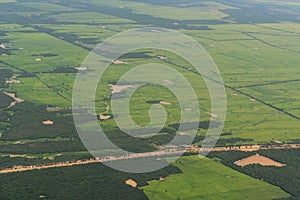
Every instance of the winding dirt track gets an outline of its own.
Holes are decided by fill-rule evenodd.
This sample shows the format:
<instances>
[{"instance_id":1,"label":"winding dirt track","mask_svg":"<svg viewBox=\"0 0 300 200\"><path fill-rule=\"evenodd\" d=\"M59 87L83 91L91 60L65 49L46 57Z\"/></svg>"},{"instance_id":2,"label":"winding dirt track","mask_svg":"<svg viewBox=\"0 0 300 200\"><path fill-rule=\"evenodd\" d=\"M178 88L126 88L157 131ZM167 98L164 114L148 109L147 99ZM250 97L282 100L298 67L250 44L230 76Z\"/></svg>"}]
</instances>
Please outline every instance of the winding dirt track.
<instances>
[{"instance_id":1,"label":"winding dirt track","mask_svg":"<svg viewBox=\"0 0 300 200\"><path fill-rule=\"evenodd\" d=\"M131 155L117 156L110 156L102 158L86 160L70 161L56 163L44 165L20 166L14 166L16 167L0 170L0 174L4 174L11 173L28 171L46 169L62 167L69 167L79 165L83 165L95 163L113 162L114 161L133 159L151 157L168 156L179 155L185 153L197 153L206 152L210 150L213 151L253 151L271 149L300 149L300 144L283 144L281 145L270 145L266 146L254 145L250 146L232 147L216 147L212 149L201 149L198 147L193 146L189 148L185 149L177 149L175 148L168 151L159 151L147 153L143 153Z\"/></svg>"}]
</instances>

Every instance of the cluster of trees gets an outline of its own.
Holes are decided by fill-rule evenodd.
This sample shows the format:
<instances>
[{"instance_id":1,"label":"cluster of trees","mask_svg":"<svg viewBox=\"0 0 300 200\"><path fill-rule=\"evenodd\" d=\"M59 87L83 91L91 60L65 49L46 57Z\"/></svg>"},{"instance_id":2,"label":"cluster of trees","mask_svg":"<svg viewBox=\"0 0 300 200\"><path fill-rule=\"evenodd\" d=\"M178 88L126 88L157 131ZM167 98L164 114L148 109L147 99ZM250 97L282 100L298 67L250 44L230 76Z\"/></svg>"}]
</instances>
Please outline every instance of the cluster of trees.
<instances>
[{"instance_id":1,"label":"cluster of trees","mask_svg":"<svg viewBox=\"0 0 300 200\"><path fill-rule=\"evenodd\" d=\"M66 154L62 155L52 154L45 154L35 158L33 157L28 158L24 157L16 157L4 156L0 157L0 170L11 168L15 166L22 166L41 165L50 164L55 163L68 161L72 161L74 162L78 160L86 160L94 158L88 152L85 154Z\"/></svg>"},{"instance_id":2,"label":"cluster of trees","mask_svg":"<svg viewBox=\"0 0 300 200\"><path fill-rule=\"evenodd\" d=\"M39 154L50 153L71 152L86 151L86 149L83 145L79 139L71 139L68 141L51 141L37 142L39 141L34 142L30 142L22 144L18 144L2 145L0 147L0 153L21 154Z\"/></svg>"},{"instance_id":3,"label":"cluster of trees","mask_svg":"<svg viewBox=\"0 0 300 200\"><path fill-rule=\"evenodd\" d=\"M3 109L8 107L14 100L12 98L5 94L0 92L0 101L1 99L0 104L0 110L1 108Z\"/></svg>"},{"instance_id":4,"label":"cluster of trees","mask_svg":"<svg viewBox=\"0 0 300 200\"><path fill-rule=\"evenodd\" d=\"M13 72L11 70L5 69L0 69L0 88L3 88L7 86L5 81L9 78L12 77ZM1 60L0 62L1 64Z\"/></svg>"},{"instance_id":5,"label":"cluster of trees","mask_svg":"<svg viewBox=\"0 0 300 200\"><path fill-rule=\"evenodd\" d=\"M155 172L144 174L130 174L117 171L109 168L102 164L99 163L82 166L67 167L61 168L56 168L44 170L31 171L20 173L4 174L0 175L1 180L0 185L0 199L38 199L42 196L46 199L71 199L108 200L118 199L129 200L140 200L147 199L143 191L137 188L133 188L125 184L125 180L132 179L138 183L138 186L142 186L146 185L148 181L156 179L160 177L166 177L170 174L180 173L181 171L177 167L170 166Z\"/></svg>"},{"instance_id":6,"label":"cluster of trees","mask_svg":"<svg viewBox=\"0 0 300 200\"><path fill-rule=\"evenodd\" d=\"M46 105L36 105L32 103L28 102L23 102L17 104L9 110L14 113L9 120L12 125L10 130L4 133L2 139L5 140L14 140L31 139L48 138L65 137L63 138L78 137L77 132L75 128L72 116L66 116L62 115L58 112L48 112ZM51 120L55 123L52 125L45 126L42 122L47 120Z\"/></svg>"}]
</instances>

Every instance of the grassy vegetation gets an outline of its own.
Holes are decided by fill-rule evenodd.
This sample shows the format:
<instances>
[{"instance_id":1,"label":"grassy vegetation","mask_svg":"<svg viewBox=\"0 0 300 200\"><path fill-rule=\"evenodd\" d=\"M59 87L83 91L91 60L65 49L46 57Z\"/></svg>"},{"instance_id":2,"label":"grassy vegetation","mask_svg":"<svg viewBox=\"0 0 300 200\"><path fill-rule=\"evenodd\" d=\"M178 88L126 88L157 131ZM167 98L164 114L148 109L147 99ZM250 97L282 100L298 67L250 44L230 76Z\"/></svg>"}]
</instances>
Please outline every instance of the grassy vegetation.
<instances>
[{"instance_id":1,"label":"grassy vegetation","mask_svg":"<svg viewBox=\"0 0 300 200\"><path fill-rule=\"evenodd\" d=\"M281 168L275 167L265 167L258 165L253 165L242 167L237 166L233 163L236 161L250 156L255 153L249 152L216 152L210 153L209 157L216 157L222 159L222 163L236 170L258 179L263 180L267 182L280 187L292 195L292 199L299 199L300 193L298 186L300 180L298 170L299 172L299 162L300 164L299 155L299 150L295 149L288 149L284 150L262 150L258 152L261 155L266 156L270 158L280 162L286 164L286 166Z\"/></svg>"},{"instance_id":2,"label":"grassy vegetation","mask_svg":"<svg viewBox=\"0 0 300 200\"><path fill-rule=\"evenodd\" d=\"M145 193L146 193L150 200L163 199L242 199L267 199L286 198L290 196L290 195L281 190L281 189L244 175L224 166L216 161L205 158L199 159L199 156L190 156L188 157L183 157L176 161L174 165L180 168L184 172L181 174L171 175L163 181L158 181L158 180L149 182L149 186L142 187Z\"/></svg>"},{"instance_id":3,"label":"grassy vegetation","mask_svg":"<svg viewBox=\"0 0 300 200\"><path fill-rule=\"evenodd\" d=\"M237 0L220 1L166 0L129 0L125 1L113 0L91 1L73 0L72 3L64 0L36 1L14 0L0 0L0 44L4 44L6 48L0 48L0 155L0 169L20 164L38 164L53 162L43 157L55 157L53 161L73 160L90 157L77 135L71 114L72 89L77 70L90 50L110 36L127 29L145 26L157 26L177 30L189 35L202 44L212 57L221 72L226 88L228 106L226 123L218 145L263 144L279 141L286 142L299 141L299 120L300 116L299 91L299 77L300 47L299 2L293 1L265 0L241 2ZM128 187L124 184L125 176L101 166L91 164L87 169L83 167L48 170L10 175L1 175L0 199L36 199L43 194L49 199L147 199L142 191ZM171 176L164 181L154 181L144 188L150 199L172 198L239 199L243 197L261 199L264 195L267 199L289 197L286 193L277 188L253 179L227 168L215 161L206 159L198 160L194 157L184 157L175 164L185 173ZM107 84L115 84L122 75L136 66L148 63L159 63L172 67L189 80L196 92L201 112L200 128L195 142L200 145L205 134L210 118L210 97L203 79L186 61L171 53L152 49L144 49L119 58L129 64L123 65L111 65L99 83L96 96L97 114L103 113L111 115L110 102L111 89ZM155 103L166 101L172 105L164 105L168 115L167 123L162 131L154 137L147 140L131 138L117 128L113 119L100 122L109 138L116 144L127 150L139 152L149 151L168 142L173 138L180 119L180 112L177 99L168 89L155 85L148 85L137 90L131 99L130 110L134 121L141 126L149 124L148 109ZM299 189L288 183L299 184L293 178L292 173L297 174L298 169L292 159L296 157L295 153L280 151L278 159L289 154L284 161L292 167L282 170L252 166L237 170L279 186L297 197ZM171 167L161 174L153 174L143 178L133 177L145 186L147 181L178 172ZM12 100L3 91L13 92L26 101L7 109ZM9 154L32 154L36 159L20 158L9 158ZM53 120L54 124L48 127L41 123L45 120ZM5 84L9 79L17 79L20 83ZM159 60L158 55L166 56L168 60ZM259 152L275 156L276 152ZM52 188L62 180L61 187ZM278 179L270 178L273 171ZM81 181L78 187L71 187ZM78 196L79 187L83 193ZM26 182L33 177L35 181ZM287 178L279 173L288 174Z\"/></svg>"}]
</instances>

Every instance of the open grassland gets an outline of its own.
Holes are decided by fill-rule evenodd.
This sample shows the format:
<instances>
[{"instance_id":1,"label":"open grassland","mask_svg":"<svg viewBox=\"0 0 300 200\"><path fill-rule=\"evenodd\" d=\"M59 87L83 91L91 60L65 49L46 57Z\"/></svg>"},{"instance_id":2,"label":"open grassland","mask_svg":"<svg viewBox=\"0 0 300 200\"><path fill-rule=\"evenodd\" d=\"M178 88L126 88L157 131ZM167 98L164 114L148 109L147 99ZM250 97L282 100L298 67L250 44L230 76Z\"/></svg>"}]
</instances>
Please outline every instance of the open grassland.
<instances>
[{"instance_id":1,"label":"open grassland","mask_svg":"<svg viewBox=\"0 0 300 200\"><path fill-rule=\"evenodd\" d=\"M297 116L300 116L300 98L299 93L300 89L298 86L300 82L300 80L296 80L287 83L277 84L272 84L261 86L254 87L244 88L242 90L249 93L254 96L267 102L293 114Z\"/></svg>"},{"instance_id":2,"label":"open grassland","mask_svg":"<svg viewBox=\"0 0 300 200\"><path fill-rule=\"evenodd\" d=\"M200 159L198 156L181 157L174 165L184 172L181 174L171 175L163 180L150 181L148 186L142 187L147 196L150 200L163 199L239 199L273 199L286 198L290 196L279 188L247 176L224 166L216 161L205 158Z\"/></svg>"},{"instance_id":3,"label":"open grassland","mask_svg":"<svg viewBox=\"0 0 300 200\"><path fill-rule=\"evenodd\" d=\"M82 61L87 54L86 51L72 44L63 41L63 40L44 33L39 32L34 29L25 30L18 31L20 30L12 31L5 36L1 37L3 40L7 40L7 48L11 49L10 54L12 55L1 57L1 61L22 70L24 72L39 72L52 71L58 67L71 66L79 66Z\"/></svg>"},{"instance_id":4,"label":"open grassland","mask_svg":"<svg viewBox=\"0 0 300 200\"><path fill-rule=\"evenodd\" d=\"M14 93L26 101L7 108L14 100L1 92L0 99L0 169L21 165L33 165L64 161L73 161L91 157L82 144L75 129L70 108L72 100L72 89L77 70L90 50L110 36L128 29L145 26L155 26L174 29L189 35L202 44L217 64L225 83L228 103L226 123L218 146L282 142L299 142L299 124L300 110L299 97L299 77L300 49L299 2L293 1L265 0L241 2L236 0L217 1L169 0L160 1L136 0L119 1L115 0L89 1L77 0L67 1L63 0L37 1L11 0L0 0L0 90ZM141 190L124 185L126 179L134 179L151 199L264 199L272 199L289 197L289 195L276 187L241 174L226 167L217 161L192 157L181 158L176 164L184 173L174 175L180 171L172 165L164 171L148 175L127 175L108 169L101 165L93 165L1 175L0 199L39 199L44 197L48 199L147 199ZM210 97L202 77L185 61L172 53L151 49L124 55L119 59L129 64L120 65L112 64L99 82L95 101L98 114L112 115L110 97L112 90L108 84L115 84L122 75L136 66L149 63L158 63L170 66L179 72L191 82L197 96L201 113L199 132L195 142L200 145L210 120ZM177 99L168 89L155 85L148 85L137 90L130 102L130 109L133 120L138 124L144 126L150 122L148 111L150 107L163 101L168 117L166 125L160 133L148 140L130 138L116 127L114 119L104 120L100 122L112 142L124 149L137 152L151 151L168 142L175 136L176 127L180 121L180 112ZM298 184L295 180L299 171L295 163L297 151L290 154L284 150L280 152L259 153L287 164L286 168L276 169L251 166L237 170L281 187L295 196L299 193ZM149 186L143 187L151 180L158 179L166 176L166 181L151 181ZM52 125L42 124L48 120L53 121ZM133 88L128 88L121 92L128 92ZM161 55L168 59L158 59ZM231 167L230 163L222 162ZM173 81L171 76L167 81Z\"/></svg>"},{"instance_id":5,"label":"open grassland","mask_svg":"<svg viewBox=\"0 0 300 200\"><path fill-rule=\"evenodd\" d=\"M131 10L133 13L150 15L156 17L166 18L176 20L194 20L221 19L227 15L219 11L219 9L224 9L227 7L223 5L215 3L215 4L208 2L203 2L200 7L196 5L192 7L190 6L186 8L183 6L180 8L173 6L154 5L150 3L143 3L131 1L126 1L122 2L113 0L115 1L105 1L100 4L108 4L115 7L123 7ZM94 0L95 4L99 4L100 3ZM161 12L162 9L165 12Z\"/></svg>"},{"instance_id":6,"label":"open grassland","mask_svg":"<svg viewBox=\"0 0 300 200\"><path fill-rule=\"evenodd\" d=\"M59 84L59 86L64 86L61 84L68 84L66 78L63 82L60 77L60 79L56 79L55 82L48 80L47 86L42 79L34 77L29 77L31 78L20 78L21 83L17 84L11 84L9 89L8 87L9 92L10 91L17 91L18 96L23 98L27 101L33 102L41 105L44 104L48 105L66 107L70 107L71 105L71 100L70 96L65 97L65 92L69 94L68 89L63 91L62 90L64 88L53 88ZM52 75L52 80L58 76ZM64 75L67 79L68 75L68 74ZM56 81L60 81L59 80L64 83L60 83ZM52 86L48 86L48 85L48 84ZM71 86L69 90L72 88ZM59 91L63 92L60 93Z\"/></svg>"}]
</instances>

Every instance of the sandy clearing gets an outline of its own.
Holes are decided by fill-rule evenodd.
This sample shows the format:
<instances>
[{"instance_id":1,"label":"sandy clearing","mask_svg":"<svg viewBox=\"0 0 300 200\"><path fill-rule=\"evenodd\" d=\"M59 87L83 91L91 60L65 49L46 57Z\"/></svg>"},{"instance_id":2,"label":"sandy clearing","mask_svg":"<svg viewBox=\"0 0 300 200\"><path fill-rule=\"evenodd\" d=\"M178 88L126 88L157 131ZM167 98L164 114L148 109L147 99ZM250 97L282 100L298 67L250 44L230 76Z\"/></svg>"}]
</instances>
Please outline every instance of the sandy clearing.
<instances>
[{"instance_id":1,"label":"sandy clearing","mask_svg":"<svg viewBox=\"0 0 300 200\"><path fill-rule=\"evenodd\" d=\"M110 115L106 115L100 114L100 120L106 120L111 119L111 116Z\"/></svg>"},{"instance_id":2,"label":"sandy clearing","mask_svg":"<svg viewBox=\"0 0 300 200\"><path fill-rule=\"evenodd\" d=\"M213 118L217 118L219 116L217 114L213 114L213 113L206 112L206 114L207 114Z\"/></svg>"},{"instance_id":3,"label":"sandy clearing","mask_svg":"<svg viewBox=\"0 0 300 200\"><path fill-rule=\"evenodd\" d=\"M9 80L4 82L7 84L14 84L12 83L18 84L22 82L18 80Z\"/></svg>"},{"instance_id":4,"label":"sandy clearing","mask_svg":"<svg viewBox=\"0 0 300 200\"><path fill-rule=\"evenodd\" d=\"M174 84L172 81L166 80L161 81L165 84L170 84L168 85Z\"/></svg>"},{"instance_id":5,"label":"sandy clearing","mask_svg":"<svg viewBox=\"0 0 300 200\"><path fill-rule=\"evenodd\" d=\"M8 156L11 158L25 158L30 159L34 159L37 157L25 155L12 154Z\"/></svg>"},{"instance_id":6,"label":"sandy clearing","mask_svg":"<svg viewBox=\"0 0 300 200\"><path fill-rule=\"evenodd\" d=\"M169 102L163 101L160 101L160 104L163 105L173 105Z\"/></svg>"},{"instance_id":7,"label":"sandy clearing","mask_svg":"<svg viewBox=\"0 0 300 200\"><path fill-rule=\"evenodd\" d=\"M16 142L11 143L15 145L16 144L24 144L24 142L18 141L14 141Z\"/></svg>"},{"instance_id":8,"label":"sandy clearing","mask_svg":"<svg viewBox=\"0 0 300 200\"><path fill-rule=\"evenodd\" d=\"M97 27L99 28L106 29L106 26L104 25L98 25Z\"/></svg>"},{"instance_id":9,"label":"sandy clearing","mask_svg":"<svg viewBox=\"0 0 300 200\"><path fill-rule=\"evenodd\" d=\"M158 55L160 56L157 56L158 59L163 60L167 60L168 58L169 57Z\"/></svg>"},{"instance_id":10,"label":"sandy clearing","mask_svg":"<svg viewBox=\"0 0 300 200\"><path fill-rule=\"evenodd\" d=\"M81 66L79 67L75 67L76 70L81 71L87 71L88 69L88 67L85 67Z\"/></svg>"},{"instance_id":11,"label":"sandy clearing","mask_svg":"<svg viewBox=\"0 0 300 200\"><path fill-rule=\"evenodd\" d=\"M53 125L54 123L54 122L50 120L45 120L47 121L43 121L42 124L47 125Z\"/></svg>"},{"instance_id":12,"label":"sandy clearing","mask_svg":"<svg viewBox=\"0 0 300 200\"><path fill-rule=\"evenodd\" d=\"M15 93L3 92L5 94L11 97L12 98L18 103L24 102L24 100L15 96L17 95Z\"/></svg>"},{"instance_id":13,"label":"sandy clearing","mask_svg":"<svg viewBox=\"0 0 300 200\"><path fill-rule=\"evenodd\" d=\"M286 166L286 165L275 161L271 159L264 156L262 156L258 154L251 156L247 158L245 158L241 160L234 162L235 165L241 166L243 167L248 165L257 164L264 166L271 166L282 167Z\"/></svg>"},{"instance_id":14,"label":"sandy clearing","mask_svg":"<svg viewBox=\"0 0 300 200\"><path fill-rule=\"evenodd\" d=\"M116 85L108 84L109 88L110 86L112 90L112 94L119 93L120 93L126 89L130 88L134 88L136 86L132 85Z\"/></svg>"},{"instance_id":15,"label":"sandy clearing","mask_svg":"<svg viewBox=\"0 0 300 200\"><path fill-rule=\"evenodd\" d=\"M112 63L116 65L128 64L129 63L119 60L113 60Z\"/></svg>"},{"instance_id":16,"label":"sandy clearing","mask_svg":"<svg viewBox=\"0 0 300 200\"><path fill-rule=\"evenodd\" d=\"M14 106L18 103L24 102L24 100L15 96L17 95L13 93L3 92L5 94L9 96L14 99L14 103L13 101L7 108L8 109Z\"/></svg>"},{"instance_id":17,"label":"sandy clearing","mask_svg":"<svg viewBox=\"0 0 300 200\"><path fill-rule=\"evenodd\" d=\"M138 184L136 183L138 182L133 181L135 180L129 179L125 181L126 184L131 186L135 188L136 188Z\"/></svg>"},{"instance_id":18,"label":"sandy clearing","mask_svg":"<svg viewBox=\"0 0 300 200\"><path fill-rule=\"evenodd\" d=\"M6 48L5 44L1 43L0 46L1 49L6 49Z\"/></svg>"}]
</instances>

